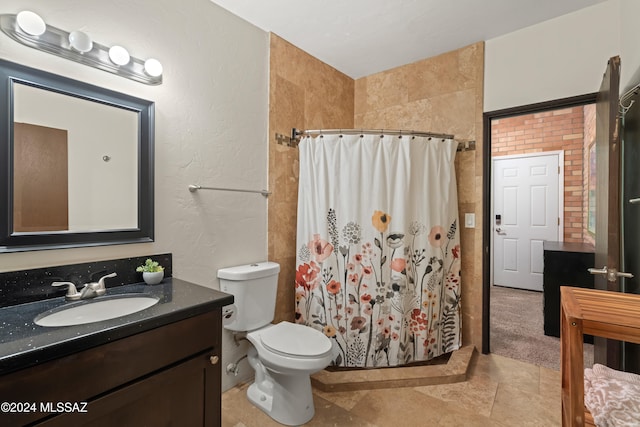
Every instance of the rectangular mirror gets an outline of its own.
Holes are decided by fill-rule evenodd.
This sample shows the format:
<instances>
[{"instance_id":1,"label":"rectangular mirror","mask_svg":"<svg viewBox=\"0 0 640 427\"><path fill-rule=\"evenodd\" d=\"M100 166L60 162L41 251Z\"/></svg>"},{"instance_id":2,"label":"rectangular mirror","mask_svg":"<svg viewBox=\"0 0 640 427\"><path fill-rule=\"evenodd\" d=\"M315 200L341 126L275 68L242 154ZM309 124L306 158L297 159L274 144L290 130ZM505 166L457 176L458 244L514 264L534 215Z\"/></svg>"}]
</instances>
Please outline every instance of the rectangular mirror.
<instances>
[{"instance_id":1,"label":"rectangular mirror","mask_svg":"<svg viewBox=\"0 0 640 427\"><path fill-rule=\"evenodd\" d=\"M7 101L0 106L0 161L6 172L0 178L0 199L7 203L0 211L0 252L6 252L153 241L153 152L154 106L152 102L16 64L0 60L1 98Z\"/></svg>"}]
</instances>

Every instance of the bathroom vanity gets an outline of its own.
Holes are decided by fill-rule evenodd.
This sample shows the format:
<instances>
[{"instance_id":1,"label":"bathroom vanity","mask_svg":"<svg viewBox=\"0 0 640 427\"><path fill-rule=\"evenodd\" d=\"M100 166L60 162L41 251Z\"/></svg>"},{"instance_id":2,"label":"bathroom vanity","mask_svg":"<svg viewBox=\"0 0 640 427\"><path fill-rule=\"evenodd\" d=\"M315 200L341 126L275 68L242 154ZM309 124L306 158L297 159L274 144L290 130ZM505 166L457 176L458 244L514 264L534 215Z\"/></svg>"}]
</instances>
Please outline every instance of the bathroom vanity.
<instances>
[{"instance_id":1,"label":"bathroom vanity","mask_svg":"<svg viewBox=\"0 0 640 427\"><path fill-rule=\"evenodd\" d=\"M118 318L82 325L48 328L35 325L32 320L40 313L68 303L61 297L0 308L0 425L90 426L195 425L220 426L221 378L221 308L234 302L231 295L168 277L159 285L132 284L108 289L107 294L138 293L150 295L159 299L157 304L144 310Z\"/></svg>"}]
</instances>

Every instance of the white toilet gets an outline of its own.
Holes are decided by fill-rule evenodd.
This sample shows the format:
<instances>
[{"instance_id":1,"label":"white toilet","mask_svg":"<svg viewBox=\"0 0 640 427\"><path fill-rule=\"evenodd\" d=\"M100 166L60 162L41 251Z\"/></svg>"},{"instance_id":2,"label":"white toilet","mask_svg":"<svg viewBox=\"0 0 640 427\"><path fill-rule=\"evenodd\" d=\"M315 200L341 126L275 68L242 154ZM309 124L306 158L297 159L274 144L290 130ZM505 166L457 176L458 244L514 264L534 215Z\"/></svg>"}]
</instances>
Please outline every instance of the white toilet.
<instances>
[{"instance_id":1,"label":"white toilet","mask_svg":"<svg viewBox=\"0 0 640 427\"><path fill-rule=\"evenodd\" d=\"M248 360L255 372L255 379L247 391L248 399L275 420L286 425L300 425L310 421L315 414L310 379L310 375L327 367L332 359L332 343L324 334L307 326L286 322L271 325L274 315L278 276L280 265L271 261L253 264L231 267L218 270L221 291L234 295L234 312L231 322L224 325L226 329L236 332L247 332L246 338L253 344L248 353Z\"/></svg>"}]
</instances>

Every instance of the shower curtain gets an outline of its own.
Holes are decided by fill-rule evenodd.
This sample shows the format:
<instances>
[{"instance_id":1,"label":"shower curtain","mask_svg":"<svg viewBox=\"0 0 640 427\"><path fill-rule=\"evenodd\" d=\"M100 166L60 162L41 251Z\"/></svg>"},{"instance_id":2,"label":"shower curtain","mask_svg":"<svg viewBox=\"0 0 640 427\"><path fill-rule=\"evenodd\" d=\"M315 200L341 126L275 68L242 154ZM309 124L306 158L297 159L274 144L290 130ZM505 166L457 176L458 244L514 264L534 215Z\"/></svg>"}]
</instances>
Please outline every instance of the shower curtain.
<instances>
[{"instance_id":1,"label":"shower curtain","mask_svg":"<svg viewBox=\"0 0 640 427\"><path fill-rule=\"evenodd\" d=\"M460 282L460 250L458 228L457 192L454 163L457 146L456 141L424 137L380 135L324 135L303 138L299 146L300 162L295 293L296 301L296 321L322 331L333 342L333 366L362 367L397 366L430 359L459 348L461 343Z\"/></svg>"}]
</instances>

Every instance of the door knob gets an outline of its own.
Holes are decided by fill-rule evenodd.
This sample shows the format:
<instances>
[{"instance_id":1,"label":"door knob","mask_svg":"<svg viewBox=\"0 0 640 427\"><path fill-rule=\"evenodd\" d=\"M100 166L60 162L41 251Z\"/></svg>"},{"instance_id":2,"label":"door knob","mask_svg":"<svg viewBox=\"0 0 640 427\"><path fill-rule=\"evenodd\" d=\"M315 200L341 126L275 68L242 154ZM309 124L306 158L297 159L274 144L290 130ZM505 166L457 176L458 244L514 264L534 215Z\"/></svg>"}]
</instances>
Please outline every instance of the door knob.
<instances>
[{"instance_id":1,"label":"door knob","mask_svg":"<svg viewBox=\"0 0 640 427\"><path fill-rule=\"evenodd\" d=\"M506 235L506 233L499 227L494 230L500 235Z\"/></svg>"},{"instance_id":2,"label":"door knob","mask_svg":"<svg viewBox=\"0 0 640 427\"><path fill-rule=\"evenodd\" d=\"M633 278L634 276L632 273L620 272L613 268L609 268L605 265L602 269L592 268L588 268L588 272L592 274L602 274L607 276L607 280L611 282L615 282L618 277Z\"/></svg>"},{"instance_id":3,"label":"door knob","mask_svg":"<svg viewBox=\"0 0 640 427\"><path fill-rule=\"evenodd\" d=\"M219 357L216 355L211 355L209 359L211 364L214 365L216 365L219 361Z\"/></svg>"}]
</instances>

